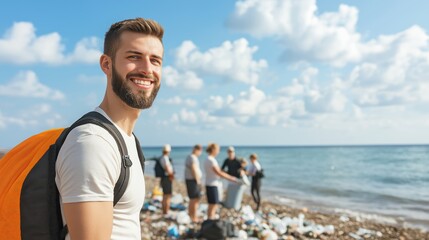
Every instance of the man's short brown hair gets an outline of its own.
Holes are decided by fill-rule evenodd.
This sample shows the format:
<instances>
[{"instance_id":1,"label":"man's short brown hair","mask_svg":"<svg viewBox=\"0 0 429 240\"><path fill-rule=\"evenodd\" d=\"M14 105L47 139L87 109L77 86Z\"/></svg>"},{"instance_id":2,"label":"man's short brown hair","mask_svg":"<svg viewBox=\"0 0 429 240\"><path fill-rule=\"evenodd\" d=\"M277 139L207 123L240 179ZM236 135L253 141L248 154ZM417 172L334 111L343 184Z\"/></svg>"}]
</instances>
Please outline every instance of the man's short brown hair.
<instances>
[{"instance_id":1,"label":"man's short brown hair","mask_svg":"<svg viewBox=\"0 0 429 240\"><path fill-rule=\"evenodd\" d=\"M119 45L119 42L121 34L126 31L140 33L156 37L162 42L164 31L163 27L155 21L150 19L138 18L133 19L129 19L118 22L111 25L110 29L106 32L104 42L104 54L105 54L113 59L114 58Z\"/></svg>"},{"instance_id":2,"label":"man's short brown hair","mask_svg":"<svg viewBox=\"0 0 429 240\"><path fill-rule=\"evenodd\" d=\"M193 149L194 151L201 150L202 150L202 145L198 144L196 144Z\"/></svg>"}]
</instances>

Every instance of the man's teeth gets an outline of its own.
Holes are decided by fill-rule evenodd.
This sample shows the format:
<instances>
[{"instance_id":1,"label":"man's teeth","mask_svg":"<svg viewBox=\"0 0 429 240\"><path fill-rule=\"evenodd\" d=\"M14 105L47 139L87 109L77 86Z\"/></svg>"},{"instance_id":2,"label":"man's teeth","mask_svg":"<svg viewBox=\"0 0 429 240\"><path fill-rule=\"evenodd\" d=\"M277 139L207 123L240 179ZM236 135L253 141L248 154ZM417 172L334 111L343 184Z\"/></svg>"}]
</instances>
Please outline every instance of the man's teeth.
<instances>
[{"instance_id":1,"label":"man's teeth","mask_svg":"<svg viewBox=\"0 0 429 240\"><path fill-rule=\"evenodd\" d=\"M151 85L152 82L148 80L141 80L133 79L133 82L139 85L143 85L147 86Z\"/></svg>"}]
</instances>

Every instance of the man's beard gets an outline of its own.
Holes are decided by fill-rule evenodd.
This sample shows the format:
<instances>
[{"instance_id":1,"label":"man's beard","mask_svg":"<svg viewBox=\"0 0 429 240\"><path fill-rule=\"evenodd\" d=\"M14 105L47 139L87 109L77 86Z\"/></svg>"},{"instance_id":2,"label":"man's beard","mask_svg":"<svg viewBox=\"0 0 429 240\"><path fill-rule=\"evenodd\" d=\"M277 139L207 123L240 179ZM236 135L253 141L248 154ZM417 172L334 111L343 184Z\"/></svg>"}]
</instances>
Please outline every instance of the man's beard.
<instances>
[{"instance_id":1,"label":"man's beard","mask_svg":"<svg viewBox=\"0 0 429 240\"><path fill-rule=\"evenodd\" d=\"M155 85L160 81L151 75L136 74L132 74L133 77L146 78L150 78L154 80L154 86L151 93L148 97L145 96L145 92L143 90L139 90L138 93L134 95L131 88L127 86L126 81L131 77L127 75L125 79L120 76L114 67L112 67L112 87L117 96L129 106L133 108L141 109L145 109L150 107L155 99L161 84Z\"/></svg>"}]
</instances>

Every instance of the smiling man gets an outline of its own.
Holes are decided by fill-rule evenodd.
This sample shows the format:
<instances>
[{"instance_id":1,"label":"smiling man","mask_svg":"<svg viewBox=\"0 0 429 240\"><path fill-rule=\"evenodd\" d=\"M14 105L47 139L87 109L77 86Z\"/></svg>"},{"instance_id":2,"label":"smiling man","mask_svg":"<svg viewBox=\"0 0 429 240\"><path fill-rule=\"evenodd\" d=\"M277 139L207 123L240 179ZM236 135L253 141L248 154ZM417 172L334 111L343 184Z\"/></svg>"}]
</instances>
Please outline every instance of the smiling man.
<instances>
[{"instance_id":1,"label":"smiling man","mask_svg":"<svg viewBox=\"0 0 429 240\"><path fill-rule=\"evenodd\" d=\"M115 140L105 129L93 124L87 124L77 127L71 131L60 150L56 165L56 183L60 194L63 220L68 225L69 233L65 239L77 239L81 240L90 239L141 239L139 213L144 202L145 190L145 184L133 130L142 109L150 108L160 87L163 54L164 50L162 41L163 29L156 21L139 18L121 21L112 25L105 36L104 53L100 58L100 65L107 78L107 86L103 101L95 110L103 115L116 126L124 139L132 162L127 188L117 204L113 204L115 184L118 180L121 170L121 157Z\"/></svg>"}]
</instances>

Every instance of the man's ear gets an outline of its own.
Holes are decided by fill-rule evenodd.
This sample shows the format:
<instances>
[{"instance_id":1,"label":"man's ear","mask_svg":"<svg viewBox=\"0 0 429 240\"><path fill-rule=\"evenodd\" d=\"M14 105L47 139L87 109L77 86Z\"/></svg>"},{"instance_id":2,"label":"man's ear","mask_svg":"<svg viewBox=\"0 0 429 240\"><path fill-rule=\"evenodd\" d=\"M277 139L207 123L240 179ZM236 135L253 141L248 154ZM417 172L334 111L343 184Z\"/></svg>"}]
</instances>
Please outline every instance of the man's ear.
<instances>
[{"instance_id":1,"label":"man's ear","mask_svg":"<svg viewBox=\"0 0 429 240\"><path fill-rule=\"evenodd\" d=\"M112 67L112 61L110 57L105 54L103 54L100 58L100 66L102 70L106 75L111 73Z\"/></svg>"}]
</instances>

